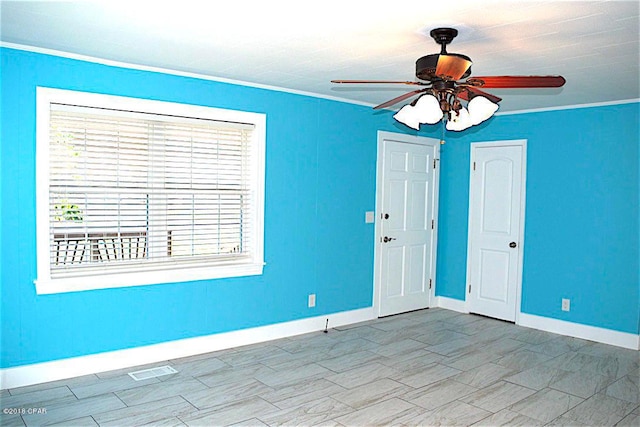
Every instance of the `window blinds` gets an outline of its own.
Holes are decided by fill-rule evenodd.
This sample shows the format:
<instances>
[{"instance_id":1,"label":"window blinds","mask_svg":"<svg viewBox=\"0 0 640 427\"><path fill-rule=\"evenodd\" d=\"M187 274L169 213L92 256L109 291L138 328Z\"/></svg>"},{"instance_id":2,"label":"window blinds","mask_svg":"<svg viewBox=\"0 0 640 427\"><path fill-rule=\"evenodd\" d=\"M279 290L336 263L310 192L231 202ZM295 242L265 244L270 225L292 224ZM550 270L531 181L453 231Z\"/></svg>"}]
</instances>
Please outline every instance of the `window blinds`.
<instances>
[{"instance_id":1,"label":"window blinds","mask_svg":"<svg viewBox=\"0 0 640 427\"><path fill-rule=\"evenodd\" d=\"M250 146L252 125L155 114L55 104L51 104L49 160L49 212L51 255L51 278L71 277L106 272L110 273L181 267L223 265L247 262L251 256L253 243L251 170L252 163Z\"/></svg>"}]
</instances>

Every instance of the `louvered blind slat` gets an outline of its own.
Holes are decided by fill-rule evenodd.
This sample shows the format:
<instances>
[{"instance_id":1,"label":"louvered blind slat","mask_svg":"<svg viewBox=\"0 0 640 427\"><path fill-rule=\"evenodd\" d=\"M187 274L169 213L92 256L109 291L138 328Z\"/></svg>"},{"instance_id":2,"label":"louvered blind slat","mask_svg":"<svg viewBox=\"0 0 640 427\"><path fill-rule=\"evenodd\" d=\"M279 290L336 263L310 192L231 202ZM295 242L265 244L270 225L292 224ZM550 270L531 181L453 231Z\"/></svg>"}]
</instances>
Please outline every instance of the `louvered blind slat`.
<instances>
[{"instance_id":1,"label":"louvered blind slat","mask_svg":"<svg viewBox=\"0 0 640 427\"><path fill-rule=\"evenodd\" d=\"M252 252L252 195L250 179L250 143L252 129L250 125L189 118L52 104L50 119L50 142L49 211L51 255L50 264L52 278L74 277L99 272L121 272L203 265L230 264L246 261Z\"/></svg>"}]
</instances>

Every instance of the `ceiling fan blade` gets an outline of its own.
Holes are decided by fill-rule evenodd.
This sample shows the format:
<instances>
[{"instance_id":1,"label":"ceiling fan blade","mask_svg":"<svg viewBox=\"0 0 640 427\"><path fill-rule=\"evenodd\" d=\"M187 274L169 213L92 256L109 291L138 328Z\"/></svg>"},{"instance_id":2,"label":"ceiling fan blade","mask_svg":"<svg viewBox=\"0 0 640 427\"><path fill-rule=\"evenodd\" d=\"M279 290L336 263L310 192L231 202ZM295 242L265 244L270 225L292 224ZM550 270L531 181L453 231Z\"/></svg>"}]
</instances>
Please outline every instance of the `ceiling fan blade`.
<instances>
[{"instance_id":1,"label":"ceiling fan blade","mask_svg":"<svg viewBox=\"0 0 640 427\"><path fill-rule=\"evenodd\" d=\"M468 89L466 90L475 96L482 96L494 103L498 103L503 99L501 98L496 96L488 93L476 88L476 87L469 86L465 88ZM470 97L471 100L474 97Z\"/></svg>"},{"instance_id":2,"label":"ceiling fan blade","mask_svg":"<svg viewBox=\"0 0 640 427\"><path fill-rule=\"evenodd\" d=\"M458 92L457 90L456 97L465 101L470 101L470 94L467 90L467 87L464 88L460 90Z\"/></svg>"},{"instance_id":3,"label":"ceiling fan blade","mask_svg":"<svg viewBox=\"0 0 640 427\"><path fill-rule=\"evenodd\" d=\"M466 83L475 86L487 88L547 88L562 87L566 81L562 76L484 76L480 77L474 77L467 80Z\"/></svg>"},{"instance_id":4,"label":"ceiling fan blade","mask_svg":"<svg viewBox=\"0 0 640 427\"><path fill-rule=\"evenodd\" d=\"M435 75L443 80L456 81L460 79L466 72L472 64L472 62L460 56L456 55L441 54L438 58Z\"/></svg>"},{"instance_id":5,"label":"ceiling fan blade","mask_svg":"<svg viewBox=\"0 0 640 427\"><path fill-rule=\"evenodd\" d=\"M416 94L425 92L429 89L420 89L418 90L412 91L399 96L374 107L373 110L385 108L392 105L416 95Z\"/></svg>"},{"instance_id":6,"label":"ceiling fan blade","mask_svg":"<svg viewBox=\"0 0 640 427\"><path fill-rule=\"evenodd\" d=\"M418 85L425 85L430 84L425 82L407 81L394 81L372 80L331 80L331 83L350 84L395 84Z\"/></svg>"}]
</instances>

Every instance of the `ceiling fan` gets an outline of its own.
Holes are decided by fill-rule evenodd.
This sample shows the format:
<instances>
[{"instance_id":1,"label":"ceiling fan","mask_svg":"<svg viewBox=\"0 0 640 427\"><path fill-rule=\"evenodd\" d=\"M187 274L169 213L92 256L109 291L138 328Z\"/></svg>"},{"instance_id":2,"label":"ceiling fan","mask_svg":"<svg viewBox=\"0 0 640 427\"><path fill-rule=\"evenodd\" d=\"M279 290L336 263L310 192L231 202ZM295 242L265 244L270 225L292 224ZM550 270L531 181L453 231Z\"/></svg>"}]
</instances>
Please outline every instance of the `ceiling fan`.
<instances>
[{"instance_id":1,"label":"ceiling fan","mask_svg":"<svg viewBox=\"0 0 640 427\"><path fill-rule=\"evenodd\" d=\"M539 76L481 76L468 78L471 74L472 61L468 56L456 53L447 53L446 46L459 34L455 28L437 28L430 31L430 35L441 48L440 53L423 56L416 61L416 76L420 81L349 80L332 80L331 83L362 84L397 84L425 86L399 96L374 107L374 109L383 109L417 95L421 96L409 104L404 106L393 118L417 130L421 123L435 124L443 118L448 120L447 130L461 130L485 120L493 115L501 98L486 92L479 88L555 88L563 86L566 81L562 76L555 75ZM468 102L466 109L460 101Z\"/></svg>"}]
</instances>

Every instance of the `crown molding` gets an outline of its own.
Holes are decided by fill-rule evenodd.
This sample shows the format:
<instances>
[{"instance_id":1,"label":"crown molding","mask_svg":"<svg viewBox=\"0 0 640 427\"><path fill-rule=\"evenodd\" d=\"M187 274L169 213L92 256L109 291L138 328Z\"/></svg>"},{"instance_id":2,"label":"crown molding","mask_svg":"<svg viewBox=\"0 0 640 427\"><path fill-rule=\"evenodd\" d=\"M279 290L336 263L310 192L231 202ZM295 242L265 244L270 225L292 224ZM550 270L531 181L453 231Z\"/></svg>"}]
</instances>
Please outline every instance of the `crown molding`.
<instances>
[{"instance_id":1,"label":"crown molding","mask_svg":"<svg viewBox=\"0 0 640 427\"><path fill-rule=\"evenodd\" d=\"M362 102L304 91L257 83L214 76L203 74L182 71L112 60L96 57L72 53L51 49L0 41L0 48L5 48L30 52L76 60L110 66L135 70L152 72L216 82L286 93L358 105L371 107L375 104Z\"/></svg>"},{"instance_id":2,"label":"crown molding","mask_svg":"<svg viewBox=\"0 0 640 427\"><path fill-rule=\"evenodd\" d=\"M518 110L505 112L498 112L493 115L495 116L512 115L521 114L538 113L542 112L557 111L578 109L587 108L593 108L606 106L621 105L635 103L640 103L640 97L635 99L632 99L613 101L583 104L565 105L566 106L549 107L533 109Z\"/></svg>"},{"instance_id":3,"label":"crown molding","mask_svg":"<svg viewBox=\"0 0 640 427\"><path fill-rule=\"evenodd\" d=\"M149 66L112 60L51 49L0 41L0 48L6 48L31 52L88 62L109 66L136 70L153 72L229 84L293 94L298 95L369 107L373 107L375 104L315 93L269 85L202 74ZM640 103L640 98L632 99L594 103L569 105L502 112L496 112L493 116L502 116L567 110L629 104L634 103Z\"/></svg>"}]
</instances>

